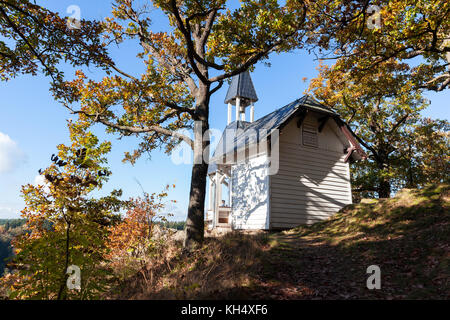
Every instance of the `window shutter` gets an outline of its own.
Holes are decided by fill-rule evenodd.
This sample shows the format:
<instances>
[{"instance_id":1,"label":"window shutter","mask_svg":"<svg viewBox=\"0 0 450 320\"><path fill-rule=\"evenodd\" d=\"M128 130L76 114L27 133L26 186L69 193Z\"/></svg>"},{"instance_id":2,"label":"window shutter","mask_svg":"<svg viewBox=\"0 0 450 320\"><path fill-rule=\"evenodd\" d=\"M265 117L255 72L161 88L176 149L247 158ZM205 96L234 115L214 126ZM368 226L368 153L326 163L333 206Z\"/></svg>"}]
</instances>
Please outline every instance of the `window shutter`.
<instances>
[{"instance_id":1,"label":"window shutter","mask_svg":"<svg viewBox=\"0 0 450 320\"><path fill-rule=\"evenodd\" d=\"M317 130L316 126L315 126L308 124L303 124L302 135L302 141L304 146L314 147L318 148L318 141Z\"/></svg>"}]
</instances>

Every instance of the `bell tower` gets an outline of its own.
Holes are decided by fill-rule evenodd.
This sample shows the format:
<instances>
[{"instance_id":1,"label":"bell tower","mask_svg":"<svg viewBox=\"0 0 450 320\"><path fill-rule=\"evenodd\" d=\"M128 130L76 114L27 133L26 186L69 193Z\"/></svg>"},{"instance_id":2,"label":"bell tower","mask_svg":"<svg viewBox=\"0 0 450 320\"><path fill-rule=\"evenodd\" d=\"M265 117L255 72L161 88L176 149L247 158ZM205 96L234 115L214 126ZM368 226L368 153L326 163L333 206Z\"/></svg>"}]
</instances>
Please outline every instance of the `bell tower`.
<instances>
[{"instance_id":1,"label":"bell tower","mask_svg":"<svg viewBox=\"0 0 450 320\"><path fill-rule=\"evenodd\" d=\"M225 99L225 104L228 104L228 120L227 124L230 124L232 121L232 107L235 106L237 111L235 113L236 117L235 121L246 121L246 116L245 112L247 107L250 106L250 122L254 122L254 104L258 99L249 73L250 72L246 71L234 76L233 77Z\"/></svg>"}]
</instances>

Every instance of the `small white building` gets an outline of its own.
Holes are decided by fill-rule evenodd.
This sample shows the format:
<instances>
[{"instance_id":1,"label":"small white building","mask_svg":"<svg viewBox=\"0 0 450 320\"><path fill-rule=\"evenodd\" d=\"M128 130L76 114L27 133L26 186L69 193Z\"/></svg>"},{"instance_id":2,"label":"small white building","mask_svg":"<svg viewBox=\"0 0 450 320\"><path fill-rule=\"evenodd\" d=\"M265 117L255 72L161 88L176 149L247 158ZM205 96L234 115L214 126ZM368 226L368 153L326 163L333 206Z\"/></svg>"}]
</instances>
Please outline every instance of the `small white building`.
<instances>
[{"instance_id":1,"label":"small white building","mask_svg":"<svg viewBox=\"0 0 450 320\"><path fill-rule=\"evenodd\" d=\"M361 159L366 156L349 126L330 108L319 103L311 97L307 95L259 119L254 122L254 104L258 99L249 73L245 72L233 78L225 100L228 105L228 124L217 146L209 165L209 201L206 222L209 230L216 229L221 230L267 230L291 228L303 224L310 224L327 218L352 202L349 162ZM250 121L245 121L246 107L250 107ZM235 107L236 120L232 122L232 107Z\"/></svg>"}]
</instances>

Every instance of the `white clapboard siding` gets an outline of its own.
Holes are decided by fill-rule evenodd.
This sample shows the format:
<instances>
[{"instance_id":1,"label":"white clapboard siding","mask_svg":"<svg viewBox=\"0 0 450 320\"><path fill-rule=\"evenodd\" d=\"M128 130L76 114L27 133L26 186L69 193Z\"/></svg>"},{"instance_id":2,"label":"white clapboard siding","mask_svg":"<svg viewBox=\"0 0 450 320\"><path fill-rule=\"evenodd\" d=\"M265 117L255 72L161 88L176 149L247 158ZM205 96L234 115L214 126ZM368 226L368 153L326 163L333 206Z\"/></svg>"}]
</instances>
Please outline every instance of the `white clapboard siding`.
<instances>
[{"instance_id":1,"label":"white clapboard siding","mask_svg":"<svg viewBox=\"0 0 450 320\"><path fill-rule=\"evenodd\" d=\"M335 186L339 187L342 183L342 181L348 182L348 180L344 178L335 177L331 176L327 177L304 173L303 176L296 171L288 172L282 169L273 177L277 177L273 181L279 181L284 184L288 184L288 181L295 183L301 183L309 187L317 187L322 186L328 188L329 185L331 187ZM300 170L303 168L299 168L296 170Z\"/></svg>"},{"instance_id":2,"label":"white clapboard siding","mask_svg":"<svg viewBox=\"0 0 450 320\"><path fill-rule=\"evenodd\" d=\"M286 156L279 160L280 162L284 163L294 165L300 164L311 169L314 169L316 164L320 164L329 167L334 171L347 171L347 165L339 160L342 160L338 158L334 160L329 160L327 161L316 158L312 159L298 159L301 154L295 155L290 151L284 151L290 155Z\"/></svg>"},{"instance_id":3,"label":"white clapboard siding","mask_svg":"<svg viewBox=\"0 0 450 320\"><path fill-rule=\"evenodd\" d=\"M327 193L326 194L335 199L344 200L344 201L348 199L348 193L343 190L328 190L324 188L320 189L311 189L315 187L313 187L295 186L289 186L285 184L273 183L272 186L274 188L272 193L274 194L278 193L281 198L283 198L283 195L295 195L299 197L306 197L308 201L308 199L318 197L316 198L321 199L323 194ZM277 191L279 190L283 190L283 192ZM284 198L289 199L289 196ZM282 189L286 188L286 190Z\"/></svg>"},{"instance_id":4,"label":"white clapboard siding","mask_svg":"<svg viewBox=\"0 0 450 320\"><path fill-rule=\"evenodd\" d=\"M321 212L315 212L314 216L304 217L306 220L306 218L310 218L318 220L322 220L327 218L330 216L330 212L323 211ZM280 223L285 222L289 222L287 221L294 222L296 221L300 218L296 217L293 213L286 213L279 216L284 219L282 220L284 221L280 221Z\"/></svg>"},{"instance_id":5,"label":"white clapboard siding","mask_svg":"<svg viewBox=\"0 0 450 320\"><path fill-rule=\"evenodd\" d=\"M316 164L320 164L321 166L325 166L329 168L333 171L339 172L340 171L346 171L346 164L341 162L344 157L340 158L335 158L327 162L317 159L314 161L316 154L313 152L299 152L296 154L291 151L283 151L286 153L290 153L290 158L289 156L281 159L279 161L287 165L291 164L296 165L302 165L306 168L312 171L317 171ZM312 158L306 159L300 159L306 154Z\"/></svg>"},{"instance_id":6,"label":"white clapboard siding","mask_svg":"<svg viewBox=\"0 0 450 320\"><path fill-rule=\"evenodd\" d=\"M271 222L272 224L277 222L281 223L286 222L295 222L299 220L310 219L314 219L321 220L326 219L335 213L334 211L310 211L313 212L307 215L302 214L299 210L295 211L293 210L291 211L287 211L282 214L278 215L276 220Z\"/></svg>"},{"instance_id":7,"label":"white clapboard siding","mask_svg":"<svg viewBox=\"0 0 450 320\"><path fill-rule=\"evenodd\" d=\"M300 165L293 166L289 166L289 168L287 164L280 163L280 167L278 173L283 177L291 177L295 180L302 180L306 182L314 183L318 185L322 182L328 182L333 185L333 182L337 182L339 184L343 181L348 181L344 172L335 172L330 170L332 169L325 167L320 167L317 164L314 171L304 167ZM319 170L323 170L326 168L331 171L325 172ZM303 170L303 173L299 173L299 170Z\"/></svg>"},{"instance_id":8,"label":"white clapboard siding","mask_svg":"<svg viewBox=\"0 0 450 320\"><path fill-rule=\"evenodd\" d=\"M279 160L279 170L277 174L269 177L270 187L270 228L290 228L302 224L310 224L327 218L337 212L343 207L351 202L350 176L348 163L344 162L345 157L344 150L347 146L337 134L331 120L326 124L322 132L318 134L318 148L303 146L301 141L302 133L301 128L297 128L297 119L293 119L283 130L280 136ZM308 125L317 125L317 115L310 114L305 120Z\"/></svg>"},{"instance_id":9,"label":"white clapboard siding","mask_svg":"<svg viewBox=\"0 0 450 320\"><path fill-rule=\"evenodd\" d=\"M301 162L302 164L309 165L319 163L330 166L331 165L336 166L334 167L340 168L345 167L345 163L341 162L336 162L343 158L343 154L335 154L337 155L321 158L321 155L313 151L316 150L301 149L299 148L297 149L284 148L280 150L286 155L279 160L288 163L296 162L294 163ZM313 154L315 158L299 158L299 155L304 154L304 153Z\"/></svg>"},{"instance_id":10,"label":"white clapboard siding","mask_svg":"<svg viewBox=\"0 0 450 320\"><path fill-rule=\"evenodd\" d=\"M301 151L309 152L310 151L316 153L317 157L323 160L328 160L334 158L338 158L342 157L343 153L344 145L343 147L342 143L340 148L334 148L340 150L330 150L311 147L305 146L301 144L301 136L298 132L293 134L298 135L299 140L295 143L291 141L283 141L281 138L280 150ZM291 126L289 127L293 132L296 128L296 132L301 130L295 127ZM340 143L340 141L336 140L337 143ZM303 159L306 160L308 159Z\"/></svg>"},{"instance_id":11,"label":"white clapboard siding","mask_svg":"<svg viewBox=\"0 0 450 320\"><path fill-rule=\"evenodd\" d=\"M308 201L307 199L304 203L300 204L297 203L297 199L284 199L283 202L272 203L272 207L275 208L286 209L294 209L295 211L307 209L318 210L334 210L332 211L339 209L341 205L336 204L332 204L328 202Z\"/></svg>"},{"instance_id":12,"label":"white clapboard siding","mask_svg":"<svg viewBox=\"0 0 450 320\"><path fill-rule=\"evenodd\" d=\"M322 202L330 202L338 204L347 204L348 197L346 194L345 196L341 195L329 194L325 192L315 191L307 191L309 192L298 190L294 190L288 186L282 186L277 188L275 187L272 192L273 195L280 199L286 199L290 198L295 197L300 200L305 201L311 198L315 198L322 199Z\"/></svg>"}]
</instances>

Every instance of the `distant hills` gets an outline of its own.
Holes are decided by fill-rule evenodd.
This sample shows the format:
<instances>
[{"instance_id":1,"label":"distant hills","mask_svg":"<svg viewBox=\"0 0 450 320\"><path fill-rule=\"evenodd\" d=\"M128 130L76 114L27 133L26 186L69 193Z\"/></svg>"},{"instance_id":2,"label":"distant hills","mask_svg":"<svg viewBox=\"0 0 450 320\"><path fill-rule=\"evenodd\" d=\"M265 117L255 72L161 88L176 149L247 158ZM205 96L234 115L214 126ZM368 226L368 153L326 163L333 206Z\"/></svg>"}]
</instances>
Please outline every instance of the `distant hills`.
<instances>
[{"instance_id":1,"label":"distant hills","mask_svg":"<svg viewBox=\"0 0 450 320\"><path fill-rule=\"evenodd\" d=\"M25 219L0 219L0 276L2 276L7 262L5 260L13 255L13 251L11 245L11 241L13 237L19 234L23 231L23 226L25 223Z\"/></svg>"}]
</instances>

